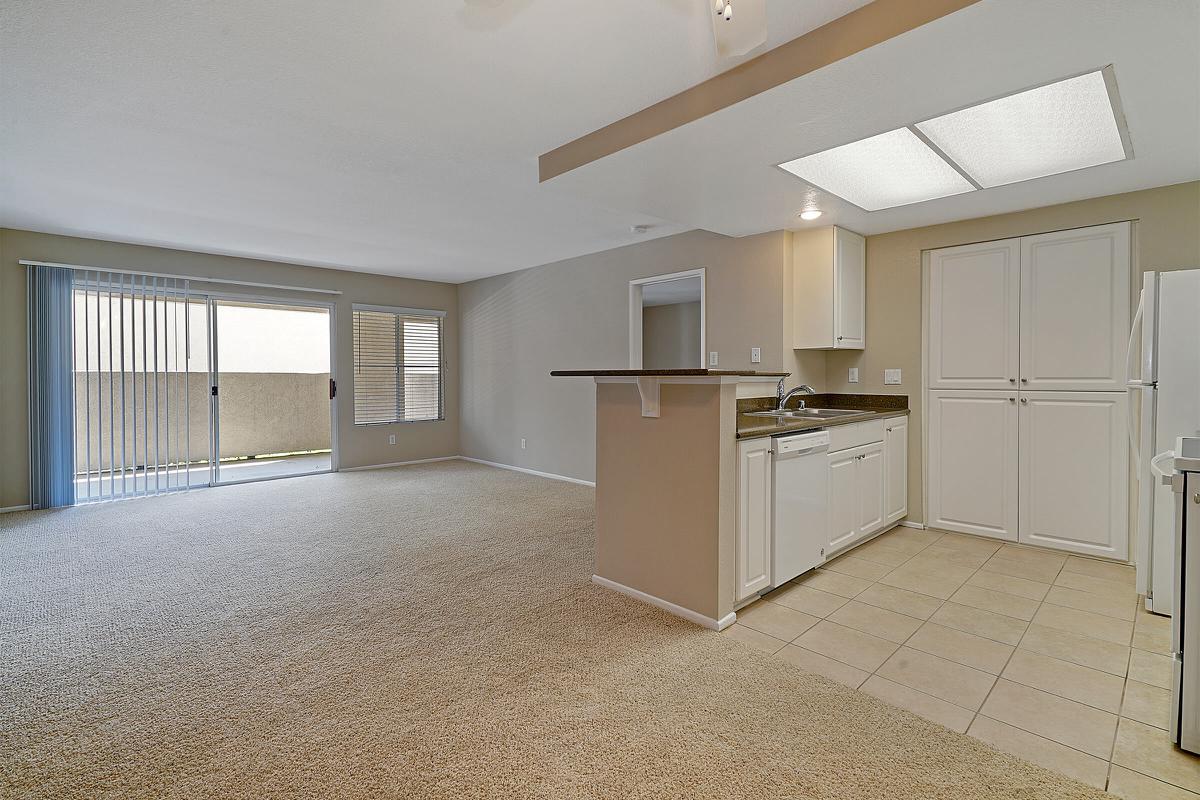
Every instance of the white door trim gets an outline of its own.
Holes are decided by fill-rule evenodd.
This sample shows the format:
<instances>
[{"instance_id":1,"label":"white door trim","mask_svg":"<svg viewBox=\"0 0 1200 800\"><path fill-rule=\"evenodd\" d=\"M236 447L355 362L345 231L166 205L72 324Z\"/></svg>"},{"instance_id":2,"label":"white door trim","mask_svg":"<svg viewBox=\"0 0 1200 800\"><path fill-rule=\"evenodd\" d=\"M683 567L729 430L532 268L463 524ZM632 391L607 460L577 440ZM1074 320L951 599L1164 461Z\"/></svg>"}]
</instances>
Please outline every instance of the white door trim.
<instances>
[{"instance_id":1,"label":"white door trim","mask_svg":"<svg viewBox=\"0 0 1200 800\"><path fill-rule=\"evenodd\" d=\"M631 280L629 284L629 369L642 369L643 357L642 304L644 287L651 284L662 283L696 277L700 278L700 363L697 367L703 369L707 368L706 315L706 288L705 267Z\"/></svg>"}]
</instances>

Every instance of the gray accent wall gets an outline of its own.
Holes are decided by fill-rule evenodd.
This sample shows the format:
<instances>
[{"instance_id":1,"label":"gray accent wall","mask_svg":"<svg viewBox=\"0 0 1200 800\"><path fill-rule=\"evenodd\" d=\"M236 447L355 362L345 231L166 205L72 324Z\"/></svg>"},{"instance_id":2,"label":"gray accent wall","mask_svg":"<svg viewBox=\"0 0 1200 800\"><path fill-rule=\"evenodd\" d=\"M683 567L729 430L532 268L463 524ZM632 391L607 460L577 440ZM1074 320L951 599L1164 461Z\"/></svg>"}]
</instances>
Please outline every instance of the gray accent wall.
<instances>
[{"instance_id":1,"label":"gray accent wall","mask_svg":"<svg viewBox=\"0 0 1200 800\"><path fill-rule=\"evenodd\" d=\"M706 269L707 347L719 353L719 369L787 370L794 373L789 382L806 382L824 388L825 353L797 353L790 348L790 320L785 301L791 290L791 233L777 232L735 239L697 230L686 233L459 285L461 386L460 443L465 456L590 481L595 477L595 385L591 378L551 378L550 369L629 367L629 280L697 268ZM752 365L750 348L762 348L762 363Z\"/></svg>"}]
</instances>

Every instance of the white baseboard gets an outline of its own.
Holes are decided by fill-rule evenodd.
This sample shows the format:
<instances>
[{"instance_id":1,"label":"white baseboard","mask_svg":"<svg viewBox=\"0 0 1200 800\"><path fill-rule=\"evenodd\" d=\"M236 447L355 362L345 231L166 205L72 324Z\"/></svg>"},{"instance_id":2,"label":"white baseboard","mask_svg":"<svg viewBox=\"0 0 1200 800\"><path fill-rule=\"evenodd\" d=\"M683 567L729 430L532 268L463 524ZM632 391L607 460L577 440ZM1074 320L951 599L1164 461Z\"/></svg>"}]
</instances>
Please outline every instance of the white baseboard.
<instances>
[{"instance_id":1,"label":"white baseboard","mask_svg":"<svg viewBox=\"0 0 1200 800\"><path fill-rule=\"evenodd\" d=\"M532 475L591 487L595 488L595 482L570 477L552 473L544 472L476 458L463 456L458 456L459 459L503 469L519 472Z\"/></svg>"},{"instance_id":2,"label":"white baseboard","mask_svg":"<svg viewBox=\"0 0 1200 800\"><path fill-rule=\"evenodd\" d=\"M379 464L340 468L338 472L344 472L374 470L395 467L439 462L453 460L458 460L462 456L454 455L449 456Z\"/></svg>"},{"instance_id":3,"label":"white baseboard","mask_svg":"<svg viewBox=\"0 0 1200 800\"><path fill-rule=\"evenodd\" d=\"M24 505L20 505L5 507L0 507L0 513L7 513L25 511L30 510L30 504L26 504Z\"/></svg>"},{"instance_id":4,"label":"white baseboard","mask_svg":"<svg viewBox=\"0 0 1200 800\"><path fill-rule=\"evenodd\" d=\"M736 621L736 614L731 612L719 620L708 617L694 611L633 588L624 585L598 575L593 574L592 581L596 584L659 608L709 629L719 631L728 627Z\"/></svg>"},{"instance_id":5,"label":"white baseboard","mask_svg":"<svg viewBox=\"0 0 1200 800\"><path fill-rule=\"evenodd\" d=\"M898 526L908 527L921 530L925 530L927 528L926 524L904 520L898 523Z\"/></svg>"}]
</instances>

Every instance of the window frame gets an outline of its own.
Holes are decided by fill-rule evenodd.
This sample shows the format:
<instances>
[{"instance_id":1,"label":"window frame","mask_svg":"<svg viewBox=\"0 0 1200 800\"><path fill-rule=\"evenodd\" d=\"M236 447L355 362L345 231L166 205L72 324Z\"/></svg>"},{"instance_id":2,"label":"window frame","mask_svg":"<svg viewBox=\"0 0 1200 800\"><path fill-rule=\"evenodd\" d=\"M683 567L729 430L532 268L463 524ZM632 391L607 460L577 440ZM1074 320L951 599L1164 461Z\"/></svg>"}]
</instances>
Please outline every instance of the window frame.
<instances>
[{"instance_id":1,"label":"window frame","mask_svg":"<svg viewBox=\"0 0 1200 800\"><path fill-rule=\"evenodd\" d=\"M355 323L355 313L360 311L390 314L402 317L407 316L421 316L438 319L438 413L435 418L406 420L398 419L364 422L359 422L356 417L353 422L354 427L364 427L386 425L419 424L445 422L445 379L446 363L444 342L446 311L442 310L379 305L359 303L351 303L351 310L351 399L352 407L356 401L357 386L356 377L358 362L356 356L358 350ZM399 369L403 369L403 361L397 363Z\"/></svg>"}]
</instances>

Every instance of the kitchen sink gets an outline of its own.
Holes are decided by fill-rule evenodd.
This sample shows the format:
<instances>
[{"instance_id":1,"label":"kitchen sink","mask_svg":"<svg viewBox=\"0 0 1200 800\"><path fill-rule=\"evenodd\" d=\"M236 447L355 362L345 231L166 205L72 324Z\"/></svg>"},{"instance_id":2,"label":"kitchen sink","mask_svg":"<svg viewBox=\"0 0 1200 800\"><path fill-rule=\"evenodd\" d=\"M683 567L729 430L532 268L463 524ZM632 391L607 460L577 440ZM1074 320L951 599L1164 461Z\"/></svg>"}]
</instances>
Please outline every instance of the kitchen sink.
<instances>
[{"instance_id":1,"label":"kitchen sink","mask_svg":"<svg viewBox=\"0 0 1200 800\"><path fill-rule=\"evenodd\" d=\"M870 411L855 409L837 409L803 408L801 409L773 410L769 411L747 412L746 416L771 418L780 420L799 419L834 419L871 413Z\"/></svg>"}]
</instances>

